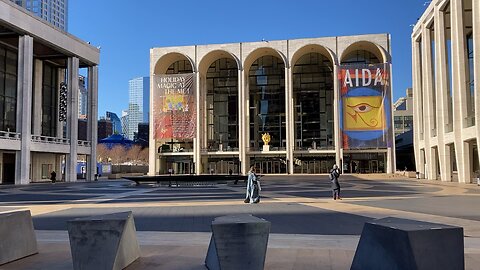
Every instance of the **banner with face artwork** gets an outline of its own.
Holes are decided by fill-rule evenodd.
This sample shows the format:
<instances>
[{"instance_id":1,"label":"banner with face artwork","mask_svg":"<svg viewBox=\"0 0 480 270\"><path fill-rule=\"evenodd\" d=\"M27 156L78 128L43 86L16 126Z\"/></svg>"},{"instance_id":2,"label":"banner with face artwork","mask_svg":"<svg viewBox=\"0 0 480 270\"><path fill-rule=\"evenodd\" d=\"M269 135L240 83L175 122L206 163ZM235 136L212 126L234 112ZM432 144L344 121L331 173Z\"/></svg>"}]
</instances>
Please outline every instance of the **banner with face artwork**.
<instances>
[{"instance_id":1,"label":"banner with face artwork","mask_svg":"<svg viewBox=\"0 0 480 270\"><path fill-rule=\"evenodd\" d=\"M391 87L390 76L390 65L386 63L384 64L360 64L340 66L338 74L340 89L340 122L342 141L344 149L371 149L392 147L393 134L392 123Z\"/></svg>"},{"instance_id":2,"label":"banner with face artwork","mask_svg":"<svg viewBox=\"0 0 480 270\"><path fill-rule=\"evenodd\" d=\"M154 139L187 139L194 138L196 133L196 119L195 84L195 78L193 73L188 74L167 74L154 76L154 83L152 97L153 103Z\"/></svg>"}]
</instances>

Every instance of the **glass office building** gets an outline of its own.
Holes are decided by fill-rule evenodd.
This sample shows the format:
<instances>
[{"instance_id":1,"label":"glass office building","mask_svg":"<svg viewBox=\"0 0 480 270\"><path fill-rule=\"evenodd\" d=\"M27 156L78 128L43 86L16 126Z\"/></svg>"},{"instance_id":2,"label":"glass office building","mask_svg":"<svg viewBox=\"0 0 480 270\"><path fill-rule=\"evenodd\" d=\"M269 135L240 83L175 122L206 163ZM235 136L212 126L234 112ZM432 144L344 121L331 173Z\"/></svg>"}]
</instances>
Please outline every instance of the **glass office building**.
<instances>
[{"instance_id":1,"label":"glass office building","mask_svg":"<svg viewBox=\"0 0 480 270\"><path fill-rule=\"evenodd\" d=\"M37 16L45 20L51 24L65 31L68 31L68 0L9 0L11 1L35 14Z\"/></svg>"},{"instance_id":2,"label":"glass office building","mask_svg":"<svg viewBox=\"0 0 480 270\"><path fill-rule=\"evenodd\" d=\"M148 122L149 108L149 95L150 85L149 77L139 77L133 79L129 81L129 96L128 119L128 130L126 134L129 139L134 140L134 134L138 132L138 124L141 123Z\"/></svg>"},{"instance_id":3,"label":"glass office building","mask_svg":"<svg viewBox=\"0 0 480 270\"><path fill-rule=\"evenodd\" d=\"M111 112L107 111L106 114L106 119L111 121L113 125L113 134L122 134L122 123L120 119L116 113Z\"/></svg>"}]
</instances>

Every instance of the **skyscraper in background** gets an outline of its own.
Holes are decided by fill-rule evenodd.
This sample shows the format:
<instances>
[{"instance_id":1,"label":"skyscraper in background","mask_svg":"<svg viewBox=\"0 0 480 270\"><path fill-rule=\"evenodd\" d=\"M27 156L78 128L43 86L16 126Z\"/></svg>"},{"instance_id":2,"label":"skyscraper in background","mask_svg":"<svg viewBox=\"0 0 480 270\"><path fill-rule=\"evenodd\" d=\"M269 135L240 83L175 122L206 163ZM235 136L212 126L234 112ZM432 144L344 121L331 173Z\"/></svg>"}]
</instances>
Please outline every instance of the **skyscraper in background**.
<instances>
[{"instance_id":1,"label":"skyscraper in background","mask_svg":"<svg viewBox=\"0 0 480 270\"><path fill-rule=\"evenodd\" d=\"M116 113L111 112L107 111L106 114L106 119L111 121L113 125L113 134L122 134L123 132L122 127L122 123L120 119Z\"/></svg>"},{"instance_id":2,"label":"skyscraper in background","mask_svg":"<svg viewBox=\"0 0 480 270\"><path fill-rule=\"evenodd\" d=\"M52 24L52 25L65 31L68 31L68 0L9 0L12 2L30 11L39 17L47 21Z\"/></svg>"},{"instance_id":3,"label":"skyscraper in background","mask_svg":"<svg viewBox=\"0 0 480 270\"><path fill-rule=\"evenodd\" d=\"M133 79L129 81L129 96L128 119L128 130L127 137L132 140L134 139L134 135L138 130L138 124L144 122L148 122L149 110L149 93L150 89L149 77L139 77Z\"/></svg>"},{"instance_id":4,"label":"skyscraper in background","mask_svg":"<svg viewBox=\"0 0 480 270\"><path fill-rule=\"evenodd\" d=\"M123 133L125 137L128 133L128 115L128 110L123 110L122 113L121 119L122 131L122 135Z\"/></svg>"}]
</instances>

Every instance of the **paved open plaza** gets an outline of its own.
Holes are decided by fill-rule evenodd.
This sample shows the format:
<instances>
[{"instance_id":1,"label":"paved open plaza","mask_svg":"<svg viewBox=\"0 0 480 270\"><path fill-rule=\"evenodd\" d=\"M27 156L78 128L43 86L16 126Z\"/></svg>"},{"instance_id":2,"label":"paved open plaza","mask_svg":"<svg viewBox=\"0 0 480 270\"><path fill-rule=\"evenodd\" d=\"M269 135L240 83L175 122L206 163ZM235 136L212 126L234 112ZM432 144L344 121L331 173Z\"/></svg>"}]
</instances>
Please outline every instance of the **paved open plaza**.
<instances>
[{"instance_id":1,"label":"paved open plaza","mask_svg":"<svg viewBox=\"0 0 480 270\"><path fill-rule=\"evenodd\" d=\"M327 176L318 176L266 176L262 178L261 202L257 204L244 204L245 188L244 183L177 187L150 185L135 186L128 180L103 180L96 182L80 183L32 184L28 186L0 186L0 212L24 209L31 211L39 245L39 254L1 266L0 269L72 269L72 263L66 221L80 217L126 211L133 211L142 257L126 269L206 269L203 265L211 234L210 224L215 217L232 214L247 213L266 219L272 223L266 260L265 269L349 269L364 223L373 219L392 216L464 227L466 269L475 269L480 263L480 187L472 184L443 183L383 175L359 176L341 175L343 201L335 201L331 199L330 183Z\"/></svg>"}]
</instances>

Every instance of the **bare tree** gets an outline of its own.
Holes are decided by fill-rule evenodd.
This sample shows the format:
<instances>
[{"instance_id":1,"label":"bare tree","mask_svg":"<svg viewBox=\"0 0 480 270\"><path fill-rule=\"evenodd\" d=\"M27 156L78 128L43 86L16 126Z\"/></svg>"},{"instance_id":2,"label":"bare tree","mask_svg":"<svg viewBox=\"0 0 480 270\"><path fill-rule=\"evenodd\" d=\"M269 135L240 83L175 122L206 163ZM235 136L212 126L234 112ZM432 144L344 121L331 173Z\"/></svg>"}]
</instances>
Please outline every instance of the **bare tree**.
<instances>
[{"instance_id":1,"label":"bare tree","mask_svg":"<svg viewBox=\"0 0 480 270\"><path fill-rule=\"evenodd\" d=\"M139 162L140 153L142 150L141 146L137 145L134 145L128 149L127 152L127 157L129 158L133 165L137 165Z\"/></svg>"},{"instance_id":2,"label":"bare tree","mask_svg":"<svg viewBox=\"0 0 480 270\"><path fill-rule=\"evenodd\" d=\"M120 164L126 161L127 159L126 154L126 150L124 146L120 145L115 145L110 151L110 156L109 156L112 162L112 164Z\"/></svg>"},{"instance_id":3,"label":"bare tree","mask_svg":"<svg viewBox=\"0 0 480 270\"><path fill-rule=\"evenodd\" d=\"M141 164L148 165L149 163L149 149L150 148L147 147L143 148L139 154L139 160L143 163Z\"/></svg>"},{"instance_id":4,"label":"bare tree","mask_svg":"<svg viewBox=\"0 0 480 270\"><path fill-rule=\"evenodd\" d=\"M110 151L106 146L105 144L97 144L97 161L100 162L107 162L110 155Z\"/></svg>"}]
</instances>

